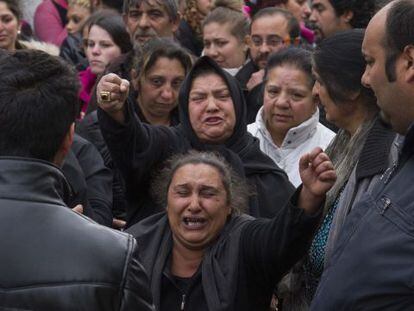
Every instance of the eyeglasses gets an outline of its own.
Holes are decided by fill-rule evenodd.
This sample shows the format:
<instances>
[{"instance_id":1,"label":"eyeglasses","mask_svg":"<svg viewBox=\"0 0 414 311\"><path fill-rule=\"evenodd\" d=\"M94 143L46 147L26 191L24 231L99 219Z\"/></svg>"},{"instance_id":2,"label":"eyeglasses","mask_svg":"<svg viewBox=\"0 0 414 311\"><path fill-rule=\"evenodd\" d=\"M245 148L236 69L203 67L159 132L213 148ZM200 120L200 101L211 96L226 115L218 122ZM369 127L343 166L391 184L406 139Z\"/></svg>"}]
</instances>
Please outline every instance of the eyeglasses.
<instances>
[{"instance_id":1,"label":"eyeglasses","mask_svg":"<svg viewBox=\"0 0 414 311\"><path fill-rule=\"evenodd\" d=\"M291 45L298 46L300 43L300 37L292 38L288 37L284 39L276 35L272 36L268 36L264 41L261 37L256 36L252 36L251 39L252 43L257 47L259 47L263 45L263 43L267 43L265 44L272 47L278 47L284 45Z\"/></svg>"}]
</instances>

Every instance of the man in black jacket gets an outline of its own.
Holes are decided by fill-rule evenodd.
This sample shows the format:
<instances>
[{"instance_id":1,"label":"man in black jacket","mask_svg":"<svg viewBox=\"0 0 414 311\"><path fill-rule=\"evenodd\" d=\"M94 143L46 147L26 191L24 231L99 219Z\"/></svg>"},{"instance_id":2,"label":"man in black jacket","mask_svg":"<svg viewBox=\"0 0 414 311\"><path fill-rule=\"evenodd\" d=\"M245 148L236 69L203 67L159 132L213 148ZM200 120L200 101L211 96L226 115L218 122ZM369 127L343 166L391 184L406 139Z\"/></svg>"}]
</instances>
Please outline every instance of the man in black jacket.
<instances>
[{"instance_id":1,"label":"man in black jacket","mask_svg":"<svg viewBox=\"0 0 414 311\"><path fill-rule=\"evenodd\" d=\"M364 86L372 88L376 95L383 119L387 121L396 132L404 136L403 144L396 156L390 157L392 163L381 177L378 183L369 186L359 200L355 202L340 231L329 261L325 263L325 268L310 310L412 310L414 305L414 289L413 285L414 275L413 263L414 253L414 39L414 0L398 0L393 1L374 16L367 27L362 47L362 51L367 63L366 69L362 79Z\"/></svg>"},{"instance_id":2,"label":"man in black jacket","mask_svg":"<svg viewBox=\"0 0 414 311\"><path fill-rule=\"evenodd\" d=\"M18 51L13 54L1 54L0 60L0 222L2 255L0 259L0 309L33 310L153 310L147 275L139 261L136 242L131 236L105 228L70 210L63 201L70 199L70 188L59 168L71 146L75 117L78 111L77 96L79 87L75 73L56 58L39 51Z\"/></svg>"}]
</instances>

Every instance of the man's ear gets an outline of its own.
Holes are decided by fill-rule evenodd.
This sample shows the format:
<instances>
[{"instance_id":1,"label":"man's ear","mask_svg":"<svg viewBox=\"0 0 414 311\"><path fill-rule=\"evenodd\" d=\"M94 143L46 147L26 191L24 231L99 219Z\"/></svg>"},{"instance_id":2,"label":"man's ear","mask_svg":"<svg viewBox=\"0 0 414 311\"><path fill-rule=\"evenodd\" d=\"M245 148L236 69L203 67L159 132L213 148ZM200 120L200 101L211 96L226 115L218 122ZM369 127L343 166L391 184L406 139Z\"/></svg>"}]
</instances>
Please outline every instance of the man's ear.
<instances>
[{"instance_id":1,"label":"man's ear","mask_svg":"<svg viewBox=\"0 0 414 311\"><path fill-rule=\"evenodd\" d=\"M123 21L125 25L128 25L128 14L123 13L122 16ZM127 26L127 30L129 33L129 30ZM131 36L133 35L131 34L130 34Z\"/></svg>"},{"instance_id":2,"label":"man's ear","mask_svg":"<svg viewBox=\"0 0 414 311\"><path fill-rule=\"evenodd\" d=\"M246 35L244 39L244 41L248 47L251 47L252 45L252 40L250 35Z\"/></svg>"},{"instance_id":3,"label":"man's ear","mask_svg":"<svg viewBox=\"0 0 414 311\"><path fill-rule=\"evenodd\" d=\"M354 12L350 10L348 10L344 12L340 17L341 20L347 24L349 24L352 19L354 16Z\"/></svg>"},{"instance_id":4,"label":"man's ear","mask_svg":"<svg viewBox=\"0 0 414 311\"><path fill-rule=\"evenodd\" d=\"M62 166L64 161L65 157L70 150L73 142L74 134L75 123L72 123L68 131L64 137L60 146L54 158L53 163L59 166Z\"/></svg>"},{"instance_id":5,"label":"man's ear","mask_svg":"<svg viewBox=\"0 0 414 311\"><path fill-rule=\"evenodd\" d=\"M409 45L404 48L402 55L402 56L404 60L405 80L405 81L409 83L413 83L414 81L414 45Z\"/></svg>"},{"instance_id":6,"label":"man's ear","mask_svg":"<svg viewBox=\"0 0 414 311\"><path fill-rule=\"evenodd\" d=\"M243 49L246 54L250 46L249 44L250 42L250 36L248 35L246 35L243 40L244 41L242 41L244 45L244 49Z\"/></svg>"},{"instance_id":7,"label":"man's ear","mask_svg":"<svg viewBox=\"0 0 414 311\"><path fill-rule=\"evenodd\" d=\"M137 73L136 69L131 69L130 73L131 77L131 83L135 91L139 91L139 82L138 71Z\"/></svg>"},{"instance_id":8,"label":"man's ear","mask_svg":"<svg viewBox=\"0 0 414 311\"><path fill-rule=\"evenodd\" d=\"M181 18L180 14L179 14L176 20L171 23L172 25L172 31L174 35L177 31L181 20Z\"/></svg>"}]
</instances>

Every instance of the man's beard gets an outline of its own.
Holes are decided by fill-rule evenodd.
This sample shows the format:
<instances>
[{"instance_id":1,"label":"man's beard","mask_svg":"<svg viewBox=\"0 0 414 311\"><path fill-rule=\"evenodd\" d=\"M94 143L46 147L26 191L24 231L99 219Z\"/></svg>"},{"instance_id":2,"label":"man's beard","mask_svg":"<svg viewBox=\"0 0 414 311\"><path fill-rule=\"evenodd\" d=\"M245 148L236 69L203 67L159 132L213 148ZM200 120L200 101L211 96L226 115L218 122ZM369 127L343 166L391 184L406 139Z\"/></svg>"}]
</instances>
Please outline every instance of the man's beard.
<instances>
[{"instance_id":1,"label":"man's beard","mask_svg":"<svg viewBox=\"0 0 414 311\"><path fill-rule=\"evenodd\" d=\"M263 69L265 66L269 57L269 54L271 53L261 53L254 59L254 63L261 69ZM261 63L265 63L265 65L258 65Z\"/></svg>"},{"instance_id":2,"label":"man's beard","mask_svg":"<svg viewBox=\"0 0 414 311\"><path fill-rule=\"evenodd\" d=\"M133 40L135 42L141 44L145 43L147 41L152 38L154 38L158 36L156 32L151 28L144 30L140 29L142 28L137 28L135 32L134 31ZM143 42L142 38L145 37L147 37L147 39Z\"/></svg>"}]
</instances>

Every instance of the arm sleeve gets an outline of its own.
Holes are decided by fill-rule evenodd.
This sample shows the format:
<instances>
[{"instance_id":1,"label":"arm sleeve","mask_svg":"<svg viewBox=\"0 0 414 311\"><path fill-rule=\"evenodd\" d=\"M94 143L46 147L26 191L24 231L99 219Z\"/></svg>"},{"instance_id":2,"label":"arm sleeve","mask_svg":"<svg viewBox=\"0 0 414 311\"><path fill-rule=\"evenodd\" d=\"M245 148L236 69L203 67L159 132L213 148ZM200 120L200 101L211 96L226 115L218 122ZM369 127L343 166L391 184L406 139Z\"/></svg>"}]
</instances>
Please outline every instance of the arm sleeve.
<instances>
[{"instance_id":1,"label":"arm sleeve","mask_svg":"<svg viewBox=\"0 0 414 311\"><path fill-rule=\"evenodd\" d=\"M306 215L304 211L296 206L300 190L299 188L276 217L272 219L258 219L247 225L242 234L241 239L243 255L246 263L249 279L258 284L267 284L274 286L290 269L296 262L304 256L309 246L322 214L321 210L312 216Z\"/></svg>"},{"instance_id":2,"label":"arm sleeve","mask_svg":"<svg viewBox=\"0 0 414 311\"><path fill-rule=\"evenodd\" d=\"M111 227L112 223L112 202L113 198L112 193L112 173L105 165L101 155L92 143L91 143L78 136L75 138L74 151L84 174L87 188L87 199L91 208L93 209L93 219L100 224Z\"/></svg>"},{"instance_id":3,"label":"arm sleeve","mask_svg":"<svg viewBox=\"0 0 414 311\"><path fill-rule=\"evenodd\" d=\"M62 26L62 22L56 8L54 6L50 1L43 1L37 8L35 12L34 19L34 27L36 36L42 41L54 44L60 46L67 35L66 28Z\"/></svg>"},{"instance_id":4,"label":"arm sleeve","mask_svg":"<svg viewBox=\"0 0 414 311\"><path fill-rule=\"evenodd\" d=\"M145 311L155 311L152 300L149 280L143 265L140 263L137 244L135 240L132 236L129 236L129 248L124 275L121 297L121 302L119 310L124 311L136 310Z\"/></svg>"},{"instance_id":5,"label":"arm sleeve","mask_svg":"<svg viewBox=\"0 0 414 311\"><path fill-rule=\"evenodd\" d=\"M129 102L126 114L125 124L121 125L115 121L102 110L98 107L98 116L102 134L110 152L113 162L123 176L126 188L126 195L129 202L134 201L139 201L139 196L148 195L150 181L152 172L166 159L177 150L177 135L172 128L161 126L154 126L142 123L133 111L132 105L136 103ZM129 210L128 215L135 215L136 204L129 204Z\"/></svg>"}]
</instances>

